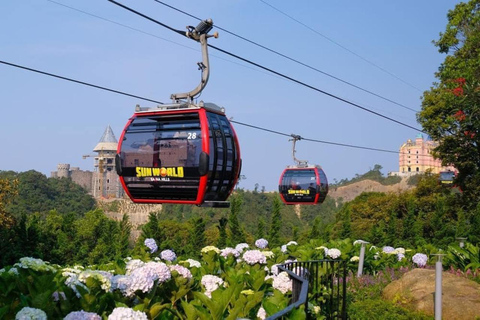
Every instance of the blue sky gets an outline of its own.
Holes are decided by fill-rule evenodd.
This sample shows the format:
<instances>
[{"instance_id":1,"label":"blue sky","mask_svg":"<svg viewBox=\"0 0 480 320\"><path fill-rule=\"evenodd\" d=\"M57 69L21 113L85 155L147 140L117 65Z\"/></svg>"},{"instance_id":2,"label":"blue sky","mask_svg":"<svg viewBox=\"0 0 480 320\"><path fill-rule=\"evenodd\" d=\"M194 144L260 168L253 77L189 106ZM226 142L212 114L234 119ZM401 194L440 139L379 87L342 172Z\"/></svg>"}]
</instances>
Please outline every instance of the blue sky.
<instances>
[{"instance_id":1,"label":"blue sky","mask_svg":"<svg viewBox=\"0 0 480 320\"><path fill-rule=\"evenodd\" d=\"M168 4L202 19L211 18L215 25L272 49L311 67L307 68L219 30L219 39L209 39L210 44L418 129L414 110L420 110L422 93L435 81L434 74L445 58L432 43L446 27L448 10L460 1L435 0L425 1L342 1L206 0L202 1L164 0ZM5 0L0 3L0 60L168 103L172 93L187 92L197 86L200 76L196 63L201 61L200 45L104 0ZM118 139L136 104L151 107L153 103L84 86L0 64L0 93L2 109L0 170L28 171L32 168L49 176L59 163L67 163L85 170L93 169L93 159L81 155L90 154L109 124ZM296 134L309 139L396 151L408 139L414 139L419 132L377 116L216 51L210 49L211 72L209 82L199 99L225 107L227 115L236 121L288 134ZM240 186L252 190L256 184L275 191L281 173L287 165L292 165L291 144L287 137L234 124L240 142L245 179ZM384 174L398 170L398 154L378 152L300 140L297 144L297 158L321 165L331 182L367 172L376 164L382 165ZM151 0L118 1L178 30L184 30L187 25L197 26L198 21ZM312 68L317 69L403 105L399 106L316 72Z\"/></svg>"}]
</instances>

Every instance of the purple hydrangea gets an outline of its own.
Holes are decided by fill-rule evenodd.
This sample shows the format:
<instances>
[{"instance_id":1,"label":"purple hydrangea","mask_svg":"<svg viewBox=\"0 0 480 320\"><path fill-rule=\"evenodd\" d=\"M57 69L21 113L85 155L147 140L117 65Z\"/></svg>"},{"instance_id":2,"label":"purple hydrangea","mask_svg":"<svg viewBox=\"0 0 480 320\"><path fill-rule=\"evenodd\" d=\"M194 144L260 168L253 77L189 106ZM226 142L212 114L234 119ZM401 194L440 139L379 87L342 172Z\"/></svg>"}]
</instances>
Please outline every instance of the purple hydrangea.
<instances>
[{"instance_id":1,"label":"purple hydrangea","mask_svg":"<svg viewBox=\"0 0 480 320\"><path fill-rule=\"evenodd\" d=\"M163 251L162 251L160 255L161 259L168 261L173 261L177 258L175 253L174 252L174 251L168 249Z\"/></svg>"},{"instance_id":2,"label":"purple hydrangea","mask_svg":"<svg viewBox=\"0 0 480 320\"><path fill-rule=\"evenodd\" d=\"M155 252L158 250L158 247L155 240L152 238L147 238L144 243L150 250L150 253L154 253Z\"/></svg>"},{"instance_id":3,"label":"purple hydrangea","mask_svg":"<svg viewBox=\"0 0 480 320\"><path fill-rule=\"evenodd\" d=\"M390 246L384 246L382 250L383 253L391 253L396 250L394 249L396 248L394 248Z\"/></svg>"},{"instance_id":4,"label":"purple hydrangea","mask_svg":"<svg viewBox=\"0 0 480 320\"><path fill-rule=\"evenodd\" d=\"M65 320L99 320L103 319L97 314L92 312L86 312L82 310L80 311L74 311L69 313L64 319Z\"/></svg>"},{"instance_id":5,"label":"purple hydrangea","mask_svg":"<svg viewBox=\"0 0 480 320\"><path fill-rule=\"evenodd\" d=\"M427 264L428 258L426 254L421 253L417 253L412 257L412 261L419 267L423 267Z\"/></svg>"},{"instance_id":6,"label":"purple hydrangea","mask_svg":"<svg viewBox=\"0 0 480 320\"><path fill-rule=\"evenodd\" d=\"M261 249L265 249L268 245L268 241L265 239L262 238L255 241L256 248L257 247Z\"/></svg>"}]
</instances>

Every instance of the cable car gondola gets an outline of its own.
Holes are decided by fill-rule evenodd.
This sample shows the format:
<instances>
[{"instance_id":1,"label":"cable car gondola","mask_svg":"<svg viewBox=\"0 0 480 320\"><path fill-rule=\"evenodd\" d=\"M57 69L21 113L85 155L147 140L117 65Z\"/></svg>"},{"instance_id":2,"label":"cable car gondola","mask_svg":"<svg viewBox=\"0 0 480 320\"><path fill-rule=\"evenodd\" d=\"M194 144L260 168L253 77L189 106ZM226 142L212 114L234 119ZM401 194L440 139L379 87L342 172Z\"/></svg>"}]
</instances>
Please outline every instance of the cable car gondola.
<instances>
[{"instance_id":1,"label":"cable car gondola","mask_svg":"<svg viewBox=\"0 0 480 320\"><path fill-rule=\"evenodd\" d=\"M442 185L447 186L452 186L454 185L455 173L454 171L441 171L439 174L439 181Z\"/></svg>"},{"instance_id":2,"label":"cable car gondola","mask_svg":"<svg viewBox=\"0 0 480 320\"><path fill-rule=\"evenodd\" d=\"M116 159L116 169L125 192L136 203L172 203L216 207L228 207L227 198L233 190L240 173L240 154L238 140L234 130L223 109L212 103L194 103L193 98L201 92L208 81L209 69L207 46L207 34L214 25L209 19L200 23L196 28L190 27L186 35L201 43L203 60L199 65L202 72L202 81L195 89L187 93L175 94L171 96L174 103L153 108L143 108L137 105L134 115L130 118L120 138Z\"/></svg>"},{"instance_id":3,"label":"cable car gondola","mask_svg":"<svg viewBox=\"0 0 480 320\"><path fill-rule=\"evenodd\" d=\"M301 137L297 135L292 135L293 139L293 158L297 165L287 167L283 172L280 178L279 185L279 192L283 202L288 205L305 204L309 204L313 205L323 203L328 193L328 183L327 178L321 166L317 165L308 165L307 161L303 161L295 158L295 145L296 141L301 139Z\"/></svg>"}]
</instances>

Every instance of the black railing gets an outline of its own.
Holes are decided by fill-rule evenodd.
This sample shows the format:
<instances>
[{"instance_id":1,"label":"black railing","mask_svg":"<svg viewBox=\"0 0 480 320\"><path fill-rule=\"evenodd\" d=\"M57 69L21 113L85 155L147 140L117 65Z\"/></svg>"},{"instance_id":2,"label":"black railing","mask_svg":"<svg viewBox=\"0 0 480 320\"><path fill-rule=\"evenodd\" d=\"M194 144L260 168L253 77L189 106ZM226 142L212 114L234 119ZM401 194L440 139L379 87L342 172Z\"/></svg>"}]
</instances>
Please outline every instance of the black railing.
<instances>
[{"instance_id":1,"label":"black railing","mask_svg":"<svg viewBox=\"0 0 480 320\"><path fill-rule=\"evenodd\" d=\"M270 320L284 318L295 308L305 304L306 319L315 318L319 315L324 316L328 319L340 319L347 320L346 303L346 278L347 274L346 261L336 260L317 260L319 261L296 262L292 262L279 266L280 271L286 271L292 280L292 298L288 307L266 319ZM317 310L308 310L308 302L317 307Z\"/></svg>"}]
</instances>

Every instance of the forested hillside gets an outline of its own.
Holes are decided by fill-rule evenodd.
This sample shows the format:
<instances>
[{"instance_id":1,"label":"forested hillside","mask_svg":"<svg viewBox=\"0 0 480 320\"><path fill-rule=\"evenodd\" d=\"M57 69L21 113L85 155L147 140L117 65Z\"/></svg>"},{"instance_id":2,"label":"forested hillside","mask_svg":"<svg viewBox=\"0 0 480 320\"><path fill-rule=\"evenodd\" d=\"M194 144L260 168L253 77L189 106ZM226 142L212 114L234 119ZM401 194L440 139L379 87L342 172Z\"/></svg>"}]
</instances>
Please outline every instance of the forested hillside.
<instances>
[{"instance_id":1,"label":"forested hillside","mask_svg":"<svg viewBox=\"0 0 480 320\"><path fill-rule=\"evenodd\" d=\"M179 255L196 256L204 245L215 245L219 247L233 246L242 242L253 243L255 239L266 238L274 247L292 240L305 244L314 239L332 240L349 238L366 240L374 244L412 247L429 243L441 246L454 242L456 237L467 237L470 242L478 243L480 239L480 205L464 202L462 194L441 186L436 175L416 176L418 185L410 190L398 193L364 192L348 203L328 196L323 204L315 206L286 206L280 201L278 193L269 193L237 189L230 198L231 207L227 209L204 208L188 205L163 205L161 210L150 214L145 224L140 227L140 234L135 244L129 242L132 226L126 213L121 220L109 219L102 209L96 208L94 200L84 190L67 179L48 179L40 173L33 171L21 173L1 172L0 207L1 224L0 265L11 263L23 256L34 256L56 263L66 264L79 263L99 263L130 254L141 254L144 240L153 237L159 244L159 249L173 249ZM107 210L113 210L117 206L112 202Z\"/></svg>"}]
</instances>

